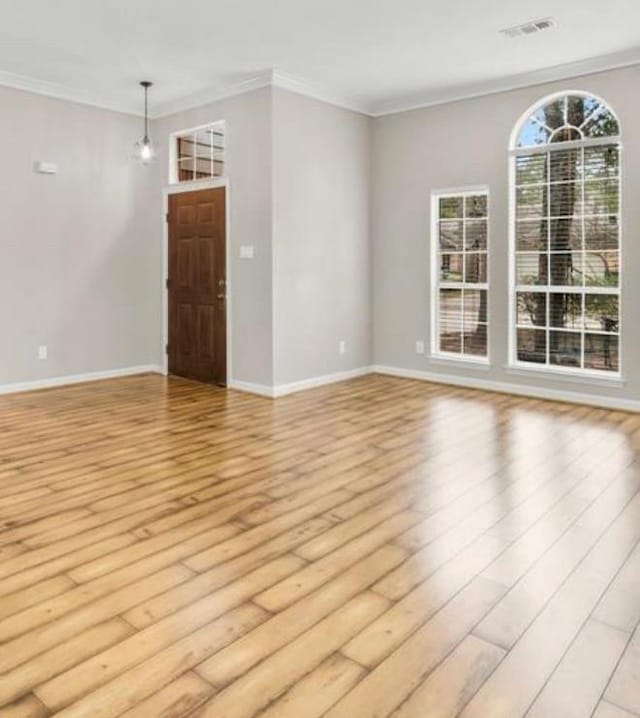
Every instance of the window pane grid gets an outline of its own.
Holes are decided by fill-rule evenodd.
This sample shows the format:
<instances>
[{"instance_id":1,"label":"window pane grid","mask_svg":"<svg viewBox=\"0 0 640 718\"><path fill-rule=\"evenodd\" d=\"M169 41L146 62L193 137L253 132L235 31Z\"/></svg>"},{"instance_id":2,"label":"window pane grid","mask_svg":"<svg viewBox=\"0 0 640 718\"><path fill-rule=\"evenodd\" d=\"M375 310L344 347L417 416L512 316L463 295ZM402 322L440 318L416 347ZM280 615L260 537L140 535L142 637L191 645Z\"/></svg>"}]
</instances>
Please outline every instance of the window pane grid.
<instances>
[{"instance_id":1,"label":"window pane grid","mask_svg":"<svg viewBox=\"0 0 640 718\"><path fill-rule=\"evenodd\" d=\"M224 127L223 123L216 123L208 126L178 134L173 137L175 158L174 182L188 182L211 179L225 175L225 161L224 156L225 146Z\"/></svg>"},{"instance_id":2,"label":"window pane grid","mask_svg":"<svg viewBox=\"0 0 640 718\"><path fill-rule=\"evenodd\" d=\"M432 352L454 358L468 357L477 360L487 359L488 238L488 196L486 192L448 194L434 195L435 218L432 256L436 263L434 304L436 308L434 315L435 328Z\"/></svg>"},{"instance_id":3,"label":"window pane grid","mask_svg":"<svg viewBox=\"0 0 640 718\"><path fill-rule=\"evenodd\" d=\"M515 303L516 360L520 362L593 371L619 371L619 278L620 274L619 167L619 149L617 144L594 147L588 146L553 152L530 154L522 150L515 157Z\"/></svg>"}]
</instances>

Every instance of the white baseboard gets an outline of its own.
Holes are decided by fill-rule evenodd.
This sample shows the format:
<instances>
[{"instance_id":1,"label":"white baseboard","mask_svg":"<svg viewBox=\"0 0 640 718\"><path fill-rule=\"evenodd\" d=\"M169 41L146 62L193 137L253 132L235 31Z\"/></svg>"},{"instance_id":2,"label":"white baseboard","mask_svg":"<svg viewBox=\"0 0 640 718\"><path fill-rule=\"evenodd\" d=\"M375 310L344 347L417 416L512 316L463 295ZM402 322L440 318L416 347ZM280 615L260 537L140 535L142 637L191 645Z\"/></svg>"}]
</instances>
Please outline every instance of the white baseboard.
<instances>
[{"instance_id":1,"label":"white baseboard","mask_svg":"<svg viewBox=\"0 0 640 718\"><path fill-rule=\"evenodd\" d=\"M229 380L229 388L247 392L271 398L276 398L318 387L340 382L370 374L372 370L369 366L356 369L311 378L291 383L274 386L263 385L234 380Z\"/></svg>"},{"instance_id":2,"label":"white baseboard","mask_svg":"<svg viewBox=\"0 0 640 718\"><path fill-rule=\"evenodd\" d=\"M379 365L374 365L312 378L277 386L270 386L230 379L229 388L271 398L276 398L310 389L344 381L374 373L435 383L556 401L634 412L640 412L640 401L580 392L560 390L536 386L490 380L476 377L468 377ZM153 364L31 381L0 385L0 395L59 387L81 383L149 373L163 374L162 366Z\"/></svg>"},{"instance_id":3,"label":"white baseboard","mask_svg":"<svg viewBox=\"0 0 640 718\"><path fill-rule=\"evenodd\" d=\"M149 373L162 373L162 368L157 365L143 365L132 367L73 375L50 378L38 380L0 385L0 394L6 394L39 390L87 382L130 376Z\"/></svg>"},{"instance_id":4,"label":"white baseboard","mask_svg":"<svg viewBox=\"0 0 640 718\"><path fill-rule=\"evenodd\" d=\"M371 367L372 372L385 375L419 380L436 383L510 394L527 397L592 406L602 408L635 412L640 412L640 401L579 392L560 390L536 386L497 381L474 377L466 377L455 375L447 375L433 372L405 369L394 367L376 365Z\"/></svg>"},{"instance_id":5,"label":"white baseboard","mask_svg":"<svg viewBox=\"0 0 640 718\"><path fill-rule=\"evenodd\" d=\"M227 386L231 389L270 398L274 398L274 390L272 386L258 384L230 379Z\"/></svg>"},{"instance_id":6,"label":"white baseboard","mask_svg":"<svg viewBox=\"0 0 640 718\"><path fill-rule=\"evenodd\" d=\"M357 378L372 373L371 367L367 366L351 370L311 378L274 387L274 397L279 397L313 388Z\"/></svg>"}]
</instances>

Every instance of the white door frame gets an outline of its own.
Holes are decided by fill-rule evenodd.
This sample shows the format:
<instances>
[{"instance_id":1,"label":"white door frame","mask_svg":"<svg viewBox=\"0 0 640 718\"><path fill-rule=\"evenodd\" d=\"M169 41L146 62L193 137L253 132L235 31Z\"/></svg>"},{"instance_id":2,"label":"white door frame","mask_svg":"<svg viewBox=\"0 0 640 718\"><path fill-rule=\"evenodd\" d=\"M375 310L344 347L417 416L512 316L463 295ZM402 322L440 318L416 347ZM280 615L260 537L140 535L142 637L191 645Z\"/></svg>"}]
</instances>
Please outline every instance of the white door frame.
<instances>
[{"instance_id":1,"label":"white door frame","mask_svg":"<svg viewBox=\"0 0 640 718\"><path fill-rule=\"evenodd\" d=\"M232 371L232 356L231 345L232 341L231 312L231 276L230 267L231 263L230 242L230 190L228 178L214 178L210 180L201 180L170 185L163 188L162 215L163 230L162 249L162 331L163 339L162 350L163 354L162 369L164 375L168 375L168 356L166 349L168 342L168 291L167 286L169 259L168 254L168 224L167 219L170 195L209 189L225 188L225 215L226 219L225 236L225 247L226 299L225 303L226 319L226 382L228 387L231 383Z\"/></svg>"}]
</instances>

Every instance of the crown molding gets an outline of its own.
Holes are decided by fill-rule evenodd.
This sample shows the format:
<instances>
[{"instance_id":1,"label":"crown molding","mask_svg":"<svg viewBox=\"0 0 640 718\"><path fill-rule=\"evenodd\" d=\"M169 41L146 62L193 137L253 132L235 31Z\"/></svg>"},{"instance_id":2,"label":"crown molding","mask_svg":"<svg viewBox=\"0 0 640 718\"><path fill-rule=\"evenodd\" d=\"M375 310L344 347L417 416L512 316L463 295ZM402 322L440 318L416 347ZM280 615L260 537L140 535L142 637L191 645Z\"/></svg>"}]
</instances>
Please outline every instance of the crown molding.
<instances>
[{"instance_id":1,"label":"crown molding","mask_svg":"<svg viewBox=\"0 0 640 718\"><path fill-rule=\"evenodd\" d=\"M640 46L629 50L559 65L530 72L505 77L485 82L473 83L447 88L437 92L428 92L415 94L372 104L370 114L374 117L380 117L495 94L578 77L640 64Z\"/></svg>"},{"instance_id":2,"label":"crown molding","mask_svg":"<svg viewBox=\"0 0 640 718\"><path fill-rule=\"evenodd\" d=\"M334 92L327 88L299 77L277 71L272 72L272 85L276 87L318 100L338 107L360 113L368 116L372 116L372 108L368 105L355 99Z\"/></svg>"},{"instance_id":3,"label":"crown molding","mask_svg":"<svg viewBox=\"0 0 640 718\"><path fill-rule=\"evenodd\" d=\"M0 86L7 87L70 102L81 104L125 114L143 116L139 109L131 107L124 103L110 102L101 99L92 91L82 91L59 84L0 70Z\"/></svg>"},{"instance_id":4,"label":"crown molding","mask_svg":"<svg viewBox=\"0 0 640 718\"><path fill-rule=\"evenodd\" d=\"M163 103L156 104L150 114L150 119L157 119L266 87L276 87L375 118L528 87L640 64L640 46L629 50L488 81L451 87L435 92L416 93L378 102L366 103L354 97L344 96L316 83L276 70L270 70L257 73L238 82L216 86ZM92 91L81 91L62 85L0 70L0 85L50 97L135 116L143 116L139 108L123 103L104 101Z\"/></svg>"},{"instance_id":5,"label":"crown molding","mask_svg":"<svg viewBox=\"0 0 640 718\"><path fill-rule=\"evenodd\" d=\"M159 119L180 112L200 107L213 102L219 101L259 89L274 85L274 71L264 71L240 81L226 85L218 85L199 92L187 95L168 102L156 104L155 108L150 114L150 119Z\"/></svg>"},{"instance_id":6,"label":"crown molding","mask_svg":"<svg viewBox=\"0 0 640 718\"><path fill-rule=\"evenodd\" d=\"M150 115L151 119L159 119L169 115L195 108L214 102L219 101L265 87L276 87L319 100L326 103L364 114L370 115L370 108L341 95L337 94L326 88L298 77L275 70L269 70L255 75L240 82L224 86L219 86L165 103L158 104Z\"/></svg>"}]
</instances>

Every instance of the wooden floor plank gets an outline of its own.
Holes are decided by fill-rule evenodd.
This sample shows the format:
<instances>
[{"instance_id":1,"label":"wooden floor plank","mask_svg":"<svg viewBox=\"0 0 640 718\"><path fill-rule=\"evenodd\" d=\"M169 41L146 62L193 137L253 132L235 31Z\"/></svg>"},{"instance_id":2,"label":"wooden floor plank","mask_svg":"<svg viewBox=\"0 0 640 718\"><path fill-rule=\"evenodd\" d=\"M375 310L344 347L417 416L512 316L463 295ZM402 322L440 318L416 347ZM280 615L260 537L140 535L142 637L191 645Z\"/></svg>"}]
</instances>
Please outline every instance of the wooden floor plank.
<instances>
[{"instance_id":1,"label":"wooden floor plank","mask_svg":"<svg viewBox=\"0 0 640 718\"><path fill-rule=\"evenodd\" d=\"M37 693L49 708L58 709L149 658L223 615L242 605L262 589L299 568L301 560L293 556L286 556L264 565L245 578L227 586L186 608L169 616L120 642L115 646L76 666L39 687ZM261 617L266 616L267 612L260 612Z\"/></svg>"},{"instance_id":2,"label":"wooden floor plank","mask_svg":"<svg viewBox=\"0 0 640 718\"><path fill-rule=\"evenodd\" d=\"M6 671L32 658L65 640L100 623L123 613L127 610L148 598L164 591L168 588L183 582L193 575L186 567L179 565L169 567L128 585L93 602L75 609L50 622L46 622L5 642L0 657L0 671ZM15 629L9 624L7 630L13 633Z\"/></svg>"},{"instance_id":3,"label":"wooden floor plank","mask_svg":"<svg viewBox=\"0 0 640 718\"><path fill-rule=\"evenodd\" d=\"M605 699L617 706L635 714L640 714L640 626L632 637L605 693Z\"/></svg>"},{"instance_id":4,"label":"wooden floor plank","mask_svg":"<svg viewBox=\"0 0 640 718\"><path fill-rule=\"evenodd\" d=\"M43 704L34 695L28 695L18 700L11 704L6 705L0 709L0 716L3 718L47 718L50 714Z\"/></svg>"},{"instance_id":5,"label":"wooden floor plank","mask_svg":"<svg viewBox=\"0 0 640 718\"><path fill-rule=\"evenodd\" d=\"M527 718L553 718L558 715L567 718L581 718L592 714L629 640L628 634L594 620L588 620L581 629L573 643L527 713Z\"/></svg>"},{"instance_id":6,"label":"wooden floor plank","mask_svg":"<svg viewBox=\"0 0 640 718\"><path fill-rule=\"evenodd\" d=\"M53 708L61 718L106 718L120 715L155 693L206 657L226 644L235 640L265 619L266 613L257 606L249 604L234 609L156 654L144 662L136 665L126 675L118 677L78 699L66 708L58 709L70 702L71 696L60 695L56 698L42 687L35 692L49 708Z\"/></svg>"},{"instance_id":7,"label":"wooden floor plank","mask_svg":"<svg viewBox=\"0 0 640 718\"><path fill-rule=\"evenodd\" d=\"M147 375L0 397L0 718L205 718L451 718L460 715L470 718L639 718L640 550L640 415L373 375L272 400L179 379Z\"/></svg>"},{"instance_id":8,"label":"wooden floor plank","mask_svg":"<svg viewBox=\"0 0 640 718\"><path fill-rule=\"evenodd\" d=\"M507 595L475 630L477 635L508 649L512 647L545 605L588 554L601 538L606 539L611 524L622 510L631 518L620 523L628 526L636 515L640 520L640 495L636 494L630 506L626 506L629 498L626 491L620 495L615 494L616 501L608 502L608 496L603 496L603 501L594 503L589 512L588 525L577 522L563 536L515 585ZM634 541L635 534L631 531L629 541ZM621 548L628 550L629 546L625 543ZM621 556L623 562L627 557Z\"/></svg>"},{"instance_id":9,"label":"wooden floor plank","mask_svg":"<svg viewBox=\"0 0 640 718\"><path fill-rule=\"evenodd\" d=\"M250 718L273 702L280 694L301 679L336 651L340 646L388 607L387 599L369 592L363 592L248 672L195 712L194 718Z\"/></svg>"},{"instance_id":10,"label":"wooden floor plank","mask_svg":"<svg viewBox=\"0 0 640 718\"><path fill-rule=\"evenodd\" d=\"M131 709L121 714L122 718L181 718L189 713L196 707L204 702L215 693L215 689L209 684L192 671L184 673L148 698L139 702Z\"/></svg>"},{"instance_id":11,"label":"wooden floor plank","mask_svg":"<svg viewBox=\"0 0 640 718\"><path fill-rule=\"evenodd\" d=\"M593 610L640 537L640 495L637 495L608 531L581 562L511 649L502 662L461 714L465 718L483 718L489 713L496 718L524 714L542 689L578 633L582 625ZM483 629L479 635L487 635Z\"/></svg>"},{"instance_id":12,"label":"wooden floor plank","mask_svg":"<svg viewBox=\"0 0 640 718\"><path fill-rule=\"evenodd\" d=\"M637 718L637 714L633 714L617 706L606 701L601 701L593 715L593 718Z\"/></svg>"},{"instance_id":13,"label":"wooden floor plank","mask_svg":"<svg viewBox=\"0 0 640 718\"><path fill-rule=\"evenodd\" d=\"M87 659L106 648L123 640L135 631L119 617L95 626L80 634L36 656L31 660L5 673L0 684L0 705L11 702L28 692L53 676L65 671L79 662Z\"/></svg>"},{"instance_id":14,"label":"wooden floor plank","mask_svg":"<svg viewBox=\"0 0 640 718\"><path fill-rule=\"evenodd\" d=\"M631 633L640 623L640 541L600 601L593 614L594 618L619 629Z\"/></svg>"},{"instance_id":15,"label":"wooden floor plank","mask_svg":"<svg viewBox=\"0 0 640 718\"><path fill-rule=\"evenodd\" d=\"M325 519L315 518L281 534L232 560L223 563L155 597L141 603L133 609L124 614L126 620L136 627L141 628L175 612L234 580L247 574L256 568L285 554L308 538L321 532L331 525Z\"/></svg>"},{"instance_id":16,"label":"wooden floor plank","mask_svg":"<svg viewBox=\"0 0 640 718\"><path fill-rule=\"evenodd\" d=\"M294 684L283 696L272 702L268 708L260 713L261 718L298 718L302 716L309 718L319 718L364 677L366 670L361 666L337 653L331 656L316 668Z\"/></svg>"},{"instance_id":17,"label":"wooden floor plank","mask_svg":"<svg viewBox=\"0 0 640 718\"><path fill-rule=\"evenodd\" d=\"M255 602L274 613L282 610L319 587L346 568L357 563L421 519L421 515L410 511L406 511L397 514L386 520L362 536L350 541L335 551L307 566L295 574L255 597Z\"/></svg>"},{"instance_id":18,"label":"wooden floor plank","mask_svg":"<svg viewBox=\"0 0 640 718\"><path fill-rule=\"evenodd\" d=\"M506 654L505 651L471 635L466 637L457 647L428 677L393 714L393 718L455 718Z\"/></svg>"},{"instance_id":19,"label":"wooden floor plank","mask_svg":"<svg viewBox=\"0 0 640 718\"><path fill-rule=\"evenodd\" d=\"M404 552L395 547L385 546L322 586L310 596L304 598L278 613L260 627L199 666L198 673L207 680L218 687L224 687L246 672L258 662L273 653L366 589L381 575L385 574L405 558Z\"/></svg>"},{"instance_id":20,"label":"wooden floor plank","mask_svg":"<svg viewBox=\"0 0 640 718\"><path fill-rule=\"evenodd\" d=\"M388 715L401 705L424 680L431 671L467 636L471 629L504 592L504 587L484 579L478 579L458 594L426 623L408 638L402 645L376 668L326 714L327 718L375 718Z\"/></svg>"}]
</instances>

